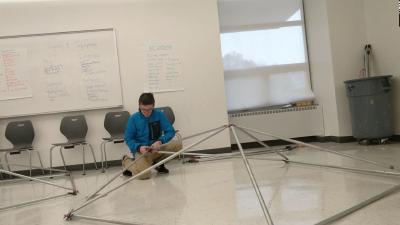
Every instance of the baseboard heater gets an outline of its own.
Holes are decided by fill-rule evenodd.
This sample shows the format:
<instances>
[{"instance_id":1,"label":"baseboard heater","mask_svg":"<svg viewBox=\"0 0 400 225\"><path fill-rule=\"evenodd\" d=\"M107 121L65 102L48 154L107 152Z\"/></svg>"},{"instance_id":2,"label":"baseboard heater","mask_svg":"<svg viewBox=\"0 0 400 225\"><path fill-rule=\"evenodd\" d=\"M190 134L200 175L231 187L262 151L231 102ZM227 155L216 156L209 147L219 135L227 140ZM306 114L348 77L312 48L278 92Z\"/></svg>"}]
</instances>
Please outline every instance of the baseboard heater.
<instances>
[{"instance_id":1,"label":"baseboard heater","mask_svg":"<svg viewBox=\"0 0 400 225\"><path fill-rule=\"evenodd\" d=\"M251 128L256 130L268 132L274 134L288 138L315 136L324 136L324 130L322 106L318 105L311 105L313 106L295 107L276 109L269 109L245 112L229 113L229 122L236 125ZM239 137L241 142L245 143L254 142L254 140L239 131ZM274 140L274 138L264 136L256 134L255 136L264 141L270 140ZM231 133L231 137L230 139L232 144L237 144Z\"/></svg>"}]
</instances>

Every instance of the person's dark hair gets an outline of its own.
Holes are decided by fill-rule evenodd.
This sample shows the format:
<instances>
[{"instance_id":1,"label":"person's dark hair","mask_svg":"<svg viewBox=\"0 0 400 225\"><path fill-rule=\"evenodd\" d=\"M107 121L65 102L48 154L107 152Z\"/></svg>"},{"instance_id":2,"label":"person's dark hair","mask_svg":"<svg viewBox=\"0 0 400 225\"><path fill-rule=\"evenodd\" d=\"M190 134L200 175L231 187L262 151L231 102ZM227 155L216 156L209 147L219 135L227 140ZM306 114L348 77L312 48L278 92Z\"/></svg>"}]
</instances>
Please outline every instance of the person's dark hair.
<instances>
[{"instance_id":1,"label":"person's dark hair","mask_svg":"<svg viewBox=\"0 0 400 225\"><path fill-rule=\"evenodd\" d=\"M142 93L139 98L139 104L144 105L153 105L155 104L155 100L153 94L151 93Z\"/></svg>"}]
</instances>

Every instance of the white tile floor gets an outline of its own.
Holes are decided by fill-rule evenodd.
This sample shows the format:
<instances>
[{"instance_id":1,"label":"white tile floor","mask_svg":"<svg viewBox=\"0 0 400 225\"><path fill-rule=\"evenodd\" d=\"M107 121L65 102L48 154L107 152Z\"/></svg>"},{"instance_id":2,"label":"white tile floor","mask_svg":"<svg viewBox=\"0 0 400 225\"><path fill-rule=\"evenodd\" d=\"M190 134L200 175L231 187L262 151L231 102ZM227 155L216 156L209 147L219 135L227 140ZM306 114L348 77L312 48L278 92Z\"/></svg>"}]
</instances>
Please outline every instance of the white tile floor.
<instances>
[{"instance_id":1,"label":"white tile floor","mask_svg":"<svg viewBox=\"0 0 400 225\"><path fill-rule=\"evenodd\" d=\"M165 225L245 225L266 224L246 170L241 158L195 163L193 164L182 164L178 161L170 162L167 166L170 170L170 174L161 176L154 174L152 179L144 181L133 181L114 192L83 209L78 214L142 224ZM275 225L305 225L314 224L330 216L384 191L400 183L400 179L396 178L350 173L339 170L295 165L263 160L250 160L254 172ZM0 225L53 225L61 224L82 225L103 224L97 222L82 220L63 221L62 217L71 208L82 202L85 196L99 187L117 172L119 168L113 168L103 174L98 171L89 171L86 176L81 176L79 172L74 173L79 191L79 195L54 199L41 203L0 212ZM334 223L336 225L362 224L387 225L400 224L400 193L395 193ZM64 193L64 190L34 182L25 181L16 183L0 183L0 207L19 202L52 195ZM400 144L393 144L377 146L361 146L355 143L343 144L326 143L317 145L373 160L393 164L400 169ZM376 167L330 154L312 151L307 148L300 148L286 153L292 159L321 163L328 163L344 166L350 166L368 169L378 169ZM69 181L55 178L54 182L67 186ZM127 178L121 177L114 182L119 183ZM269 154L257 157L273 157Z\"/></svg>"}]
</instances>

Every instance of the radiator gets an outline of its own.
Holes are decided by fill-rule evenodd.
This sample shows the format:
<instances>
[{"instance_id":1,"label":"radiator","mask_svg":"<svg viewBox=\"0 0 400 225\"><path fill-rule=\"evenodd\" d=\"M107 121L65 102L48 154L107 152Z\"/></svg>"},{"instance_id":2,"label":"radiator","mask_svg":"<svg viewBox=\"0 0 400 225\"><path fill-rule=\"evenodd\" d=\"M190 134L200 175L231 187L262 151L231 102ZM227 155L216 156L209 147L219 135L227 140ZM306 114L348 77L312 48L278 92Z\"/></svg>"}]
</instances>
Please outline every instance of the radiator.
<instances>
[{"instance_id":1,"label":"radiator","mask_svg":"<svg viewBox=\"0 0 400 225\"><path fill-rule=\"evenodd\" d=\"M229 122L238 126L241 126L267 132L287 138L314 136L323 136L324 134L323 117L322 106L316 105L311 106L295 107L280 109L275 109L254 111L234 113L229 113ZM253 142L255 141L237 129L237 132L239 139L242 143ZM264 141L269 140L274 140L277 138L274 138L256 134L255 136ZM231 142L233 145L236 141L231 133Z\"/></svg>"}]
</instances>

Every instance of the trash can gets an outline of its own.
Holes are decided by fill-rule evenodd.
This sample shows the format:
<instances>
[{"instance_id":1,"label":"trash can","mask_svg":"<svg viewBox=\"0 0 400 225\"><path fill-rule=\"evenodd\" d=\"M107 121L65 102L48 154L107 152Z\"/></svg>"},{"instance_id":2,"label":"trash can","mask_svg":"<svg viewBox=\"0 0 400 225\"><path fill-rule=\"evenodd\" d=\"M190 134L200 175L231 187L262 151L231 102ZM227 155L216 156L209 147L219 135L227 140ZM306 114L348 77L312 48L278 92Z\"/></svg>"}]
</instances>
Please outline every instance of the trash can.
<instances>
[{"instance_id":1,"label":"trash can","mask_svg":"<svg viewBox=\"0 0 400 225\"><path fill-rule=\"evenodd\" d=\"M390 81L391 75L386 75L384 76L377 76L365 78L350 80L344 82L345 84L350 107L353 136L359 140L379 140L391 137L393 134L393 130L392 113L393 107L391 93L391 86Z\"/></svg>"}]
</instances>

